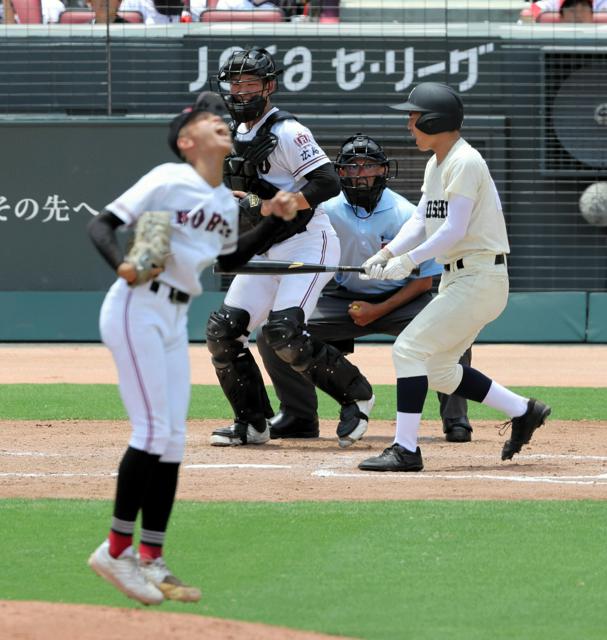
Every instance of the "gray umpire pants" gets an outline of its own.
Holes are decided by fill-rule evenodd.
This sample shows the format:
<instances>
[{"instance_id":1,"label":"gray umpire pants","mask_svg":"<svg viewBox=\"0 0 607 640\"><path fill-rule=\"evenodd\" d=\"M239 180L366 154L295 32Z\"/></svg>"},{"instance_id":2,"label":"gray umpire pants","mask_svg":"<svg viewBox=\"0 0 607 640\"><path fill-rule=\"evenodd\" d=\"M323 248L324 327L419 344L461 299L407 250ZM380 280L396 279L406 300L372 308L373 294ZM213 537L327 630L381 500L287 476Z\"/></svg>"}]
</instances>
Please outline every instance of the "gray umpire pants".
<instances>
[{"instance_id":1,"label":"gray umpire pants","mask_svg":"<svg viewBox=\"0 0 607 640\"><path fill-rule=\"evenodd\" d=\"M398 336L411 321L433 298L430 292L423 293L418 298L363 327L356 325L348 315L348 306L354 300L377 302L388 297L366 296L338 288L323 293L307 324L307 330L314 338L333 345L344 353L352 353L354 349L354 339L372 334L383 334ZM257 346L280 402L280 410L289 415L312 420L317 416L318 402L314 385L278 357L263 338L262 331L257 332ZM455 394L449 395L438 393L440 405L440 414L442 419L467 416L467 403L465 399ZM470 366L472 349L468 349L460 359L460 364Z\"/></svg>"}]
</instances>

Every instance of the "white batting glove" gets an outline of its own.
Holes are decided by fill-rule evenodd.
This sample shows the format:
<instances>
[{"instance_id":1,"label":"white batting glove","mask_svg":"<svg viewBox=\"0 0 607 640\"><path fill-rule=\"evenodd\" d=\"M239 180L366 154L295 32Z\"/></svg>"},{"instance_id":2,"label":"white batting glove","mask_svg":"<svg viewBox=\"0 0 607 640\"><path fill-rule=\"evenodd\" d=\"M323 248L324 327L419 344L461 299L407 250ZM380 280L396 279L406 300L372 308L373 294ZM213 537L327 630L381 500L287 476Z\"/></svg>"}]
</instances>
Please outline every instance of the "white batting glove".
<instances>
[{"instance_id":1,"label":"white batting glove","mask_svg":"<svg viewBox=\"0 0 607 640\"><path fill-rule=\"evenodd\" d=\"M393 257L393 254L385 247L365 261L361 266L365 269L365 274L359 274L359 278L363 280L377 279L379 278L371 276L371 271L374 266L382 267L387 264L389 260Z\"/></svg>"},{"instance_id":2,"label":"white batting glove","mask_svg":"<svg viewBox=\"0 0 607 640\"><path fill-rule=\"evenodd\" d=\"M411 259L407 253L390 259L385 266L381 268L381 273L376 276L378 279L387 280L401 280L407 278L417 266Z\"/></svg>"}]
</instances>

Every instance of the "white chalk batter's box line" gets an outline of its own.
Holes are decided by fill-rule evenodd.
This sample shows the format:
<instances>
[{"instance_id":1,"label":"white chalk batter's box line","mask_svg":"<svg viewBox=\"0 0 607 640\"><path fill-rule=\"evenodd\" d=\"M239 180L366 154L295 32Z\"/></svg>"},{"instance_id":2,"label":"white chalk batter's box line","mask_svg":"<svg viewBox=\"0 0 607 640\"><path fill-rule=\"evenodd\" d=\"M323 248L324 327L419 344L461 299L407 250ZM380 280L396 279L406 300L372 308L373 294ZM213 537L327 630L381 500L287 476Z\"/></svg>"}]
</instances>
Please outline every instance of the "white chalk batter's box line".
<instances>
[{"instance_id":1,"label":"white chalk batter's box line","mask_svg":"<svg viewBox=\"0 0 607 640\"><path fill-rule=\"evenodd\" d=\"M372 477L377 480L396 479L400 481L465 480L485 480L501 482L542 483L552 484L597 485L607 485L607 473L596 475L562 476L501 475L491 474L455 474L427 472L399 474L387 473L368 473L339 471L324 468L312 471L311 476L325 478L368 478ZM102 478L117 477L117 472L80 473L74 472L0 472L0 478L72 478L79 477ZM295 468L290 465L225 464L199 464L195 465L184 465L184 469L193 470L236 469L272 469L281 470Z\"/></svg>"},{"instance_id":2,"label":"white chalk batter's box line","mask_svg":"<svg viewBox=\"0 0 607 640\"><path fill-rule=\"evenodd\" d=\"M0 478L39 478L43 479L52 478L73 478L77 477L96 478L102 478L117 477L117 472L106 472L90 473L84 472L80 473L76 472L0 472Z\"/></svg>"},{"instance_id":3,"label":"white chalk batter's box line","mask_svg":"<svg viewBox=\"0 0 607 640\"><path fill-rule=\"evenodd\" d=\"M313 476L327 478L355 478L362 479L375 478L386 479L398 477L407 481L448 480L485 480L503 482L537 483L556 484L593 485L607 485L607 473L593 476L537 476L515 475L467 474L448 474L427 472L415 473L372 473L354 472L350 473L330 470L326 470L318 470L312 473Z\"/></svg>"}]
</instances>

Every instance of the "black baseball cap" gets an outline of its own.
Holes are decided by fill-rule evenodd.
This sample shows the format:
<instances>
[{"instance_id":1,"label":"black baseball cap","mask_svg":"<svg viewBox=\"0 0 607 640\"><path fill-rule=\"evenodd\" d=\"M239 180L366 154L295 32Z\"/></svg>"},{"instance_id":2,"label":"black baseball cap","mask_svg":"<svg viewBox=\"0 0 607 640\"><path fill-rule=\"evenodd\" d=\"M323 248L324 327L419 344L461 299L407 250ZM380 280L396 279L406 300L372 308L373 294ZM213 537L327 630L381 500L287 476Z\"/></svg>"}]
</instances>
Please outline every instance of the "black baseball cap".
<instances>
[{"instance_id":1,"label":"black baseball cap","mask_svg":"<svg viewBox=\"0 0 607 640\"><path fill-rule=\"evenodd\" d=\"M200 94L193 105L187 107L169 123L168 143L172 151L176 154L179 159L183 159L181 154L177 145L177 141L181 129L191 120L200 113L209 113L223 117L227 112L224 101L218 93L207 91Z\"/></svg>"}]
</instances>

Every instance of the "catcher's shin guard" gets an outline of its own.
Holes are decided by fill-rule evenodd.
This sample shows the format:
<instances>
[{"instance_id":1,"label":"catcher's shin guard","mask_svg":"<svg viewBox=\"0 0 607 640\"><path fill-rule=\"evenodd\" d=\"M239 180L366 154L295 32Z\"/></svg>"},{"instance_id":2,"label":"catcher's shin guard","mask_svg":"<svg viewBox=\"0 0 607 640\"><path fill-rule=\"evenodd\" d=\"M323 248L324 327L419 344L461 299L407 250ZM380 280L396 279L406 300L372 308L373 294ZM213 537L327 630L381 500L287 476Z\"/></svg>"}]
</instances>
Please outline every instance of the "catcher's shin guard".
<instances>
[{"instance_id":1,"label":"catcher's shin guard","mask_svg":"<svg viewBox=\"0 0 607 640\"><path fill-rule=\"evenodd\" d=\"M315 349L315 355L306 370L302 372L308 379L342 405L351 404L358 400L370 400L373 394L371 385L358 368L346 359L341 352L334 347L316 340L312 339Z\"/></svg>"},{"instance_id":2,"label":"catcher's shin guard","mask_svg":"<svg viewBox=\"0 0 607 640\"><path fill-rule=\"evenodd\" d=\"M267 323L262 330L268 344L281 359L342 405L350 404L358 400L368 400L373 396L371 386L356 366L349 362L338 349L315 339L305 332L304 312L299 306L278 311L274 311L269 314Z\"/></svg>"},{"instance_id":3,"label":"catcher's shin guard","mask_svg":"<svg viewBox=\"0 0 607 640\"><path fill-rule=\"evenodd\" d=\"M273 412L263 381L262 375L257 364L249 350L243 348L241 357L223 367L219 366L213 358L217 376L223 391L232 407L236 418L239 422L249 423L253 425L260 431L266 430L266 418L273 417Z\"/></svg>"},{"instance_id":4,"label":"catcher's shin guard","mask_svg":"<svg viewBox=\"0 0 607 640\"><path fill-rule=\"evenodd\" d=\"M222 305L219 311L211 314L207 327L207 346L212 356L212 360L220 384L225 395L232 407L237 421L251 424L261 431L266 429L266 418L272 417L273 413L260 370L252 355L239 338L245 336L250 314L243 310Z\"/></svg>"}]
</instances>

